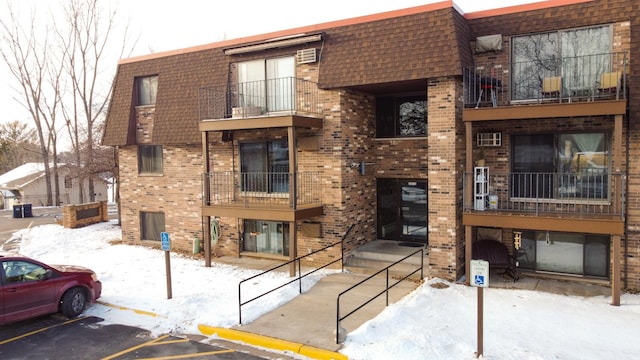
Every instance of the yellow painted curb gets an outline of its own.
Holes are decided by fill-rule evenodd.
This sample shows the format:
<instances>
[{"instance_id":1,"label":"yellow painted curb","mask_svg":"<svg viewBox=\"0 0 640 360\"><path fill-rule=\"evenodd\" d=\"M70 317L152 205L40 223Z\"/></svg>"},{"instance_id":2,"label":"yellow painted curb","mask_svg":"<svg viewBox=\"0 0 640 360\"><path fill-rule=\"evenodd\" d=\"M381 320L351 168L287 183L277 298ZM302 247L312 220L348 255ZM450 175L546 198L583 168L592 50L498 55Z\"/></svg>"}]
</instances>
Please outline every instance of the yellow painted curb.
<instances>
[{"instance_id":1,"label":"yellow painted curb","mask_svg":"<svg viewBox=\"0 0 640 360\"><path fill-rule=\"evenodd\" d=\"M108 303L100 301L96 301L98 304L110 307L121 310L125 310L132 311L138 314L150 316L154 317L158 317L159 315L155 313L147 311L134 309Z\"/></svg>"},{"instance_id":2,"label":"yellow painted curb","mask_svg":"<svg viewBox=\"0 0 640 360\"><path fill-rule=\"evenodd\" d=\"M288 351L302 355L313 359L326 360L349 360L346 355L336 352L317 348L294 342L279 339L260 335L238 330L229 329L199 324L198 327L201 333L208 336L216 335L221 338L229 340L241 341L248 344L280 351Z\"/></svg>"}]
</instances>

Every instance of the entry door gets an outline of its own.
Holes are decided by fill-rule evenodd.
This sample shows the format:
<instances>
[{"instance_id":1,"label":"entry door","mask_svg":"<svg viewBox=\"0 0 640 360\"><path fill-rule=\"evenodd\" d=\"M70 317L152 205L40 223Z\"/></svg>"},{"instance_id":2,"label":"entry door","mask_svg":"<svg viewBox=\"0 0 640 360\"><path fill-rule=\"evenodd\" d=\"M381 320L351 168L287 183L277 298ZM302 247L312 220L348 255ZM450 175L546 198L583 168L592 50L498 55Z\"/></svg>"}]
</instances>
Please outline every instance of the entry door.
<instances>
[{"instance_id":1,"label":"entry door","mask_svg":"<svg viewBox=\"0 0 640 360\"><path fill-rule=\"evenodd\" d=\"M427 224L427 182L402 179L377 179L377 231L379 239L427 243L428 239Z\"/></svg>"}]
</instances>

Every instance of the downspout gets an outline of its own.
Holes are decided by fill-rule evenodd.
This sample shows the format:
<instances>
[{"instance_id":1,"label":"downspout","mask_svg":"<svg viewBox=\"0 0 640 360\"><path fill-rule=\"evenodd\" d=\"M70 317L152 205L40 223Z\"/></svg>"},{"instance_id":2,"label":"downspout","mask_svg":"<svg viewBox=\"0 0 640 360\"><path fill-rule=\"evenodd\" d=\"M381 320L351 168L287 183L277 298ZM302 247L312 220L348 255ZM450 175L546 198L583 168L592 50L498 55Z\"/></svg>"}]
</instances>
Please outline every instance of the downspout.
<instances>
[{"instance_id":1,"label":"downspout","mask_svg":"<svg viewBox=\"0 0 640 360\"><path fill-rule=\"evenodd\" d=\"M624 280L623 287L624 289L628 288L628 230L628 216L624 216L624 244L623 255L624 259L623 266ZM627 130L625 138L626 138L627 150L625 153L625 160L626 164L625 169L625 174L627 174L624 184L624 190L629 189L629 176L628 176L630 169L629 165L630 163L630 157L628 149L630 142L630 113L628 109L627 112L625 122L626 122L625 126ZM625 201L625 203L622 209L626 215L629 213L628 205L629 201ZM628 196L628 191L625 191L626 196Z\"/></svg>"},{"instance_id":2,"label":"downspout","mask_svg":"<svg viewBox=\"0 0 640 360\"><path fill-rule=\"evenodd\" d=\"M209 132L205 130L202 134L203 169L202 179L203 189L203 198L202 205L205 206L209 205L210 201L210 169L209 146ZM205 255L205 267L211 267L211 244L208 240L210 237L210 227L209 225L211 220L210 216L201 216L202 235Z\"/></svg>"}]
</instances>

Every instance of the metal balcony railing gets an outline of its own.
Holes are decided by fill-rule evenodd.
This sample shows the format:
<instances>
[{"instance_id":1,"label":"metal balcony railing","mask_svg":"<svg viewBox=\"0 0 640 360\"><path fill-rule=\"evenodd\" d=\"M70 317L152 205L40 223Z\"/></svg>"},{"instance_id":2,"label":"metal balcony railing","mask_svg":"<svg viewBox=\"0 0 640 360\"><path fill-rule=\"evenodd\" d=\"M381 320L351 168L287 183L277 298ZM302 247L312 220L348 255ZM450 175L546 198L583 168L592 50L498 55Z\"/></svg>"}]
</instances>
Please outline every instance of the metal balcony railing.
<instances>
[{"instance_id":1,"label":"metal balcony railing","mask_svg":"<svg viewBox=\"0 0 640 360\"><path fill-rule=\"evenodd\" d=\"M227 171L229 172L219 172L203 173L203 180L204 192L203 201L205 206L220 205L238 206L249 208L289 208L293 210L303 206L321 205L321 172L302 172L294 173L272 172L259 172L243 173Z\"/></svg>"},{"instance_id":2,"label":"metal balcony railing","mask_svg":"<svg viewBox=\"0 0 640 360\"><path fill-rule=\"evenodd\" d=\"M568 214L579 216L624 216L625 188L625 174L590 173L576 174L540 173L491 173L488 177L486 187L478 191L479 187L486 186L474 179L474 174L465 173L464 210L521 212L539 214L545 213Z\"/></svg>"},{"instance_id":3,"label":"metal balcony railing","mask_svg":"<svg viewBox=\"0 0 640 360\"><path fill-rule=\"evenodd\" d=\"M480 65L463 69L464 93L464 107L498 107L531 103L557 103L579 101L618 100L626 99L627 77L627 53L607 53L605 54L559 58L543 59L502 64Z\"/></svg>"},{"instance_id":4,"label":"metal balcony railing","mask_svg":"<svg viewBox=\"0 0 640 360\"><path fill-rule=\"evenodd\" d=\"M322 112L322 106L319 101L319 90L316 83L291 77L287 77L258 81L246 82L214 87L204 87L199 89L199 120L209 120L231 118L243 118L263 116L275 116L284 114L313 116L318 117Z\"/></svg>"}]
</instances>

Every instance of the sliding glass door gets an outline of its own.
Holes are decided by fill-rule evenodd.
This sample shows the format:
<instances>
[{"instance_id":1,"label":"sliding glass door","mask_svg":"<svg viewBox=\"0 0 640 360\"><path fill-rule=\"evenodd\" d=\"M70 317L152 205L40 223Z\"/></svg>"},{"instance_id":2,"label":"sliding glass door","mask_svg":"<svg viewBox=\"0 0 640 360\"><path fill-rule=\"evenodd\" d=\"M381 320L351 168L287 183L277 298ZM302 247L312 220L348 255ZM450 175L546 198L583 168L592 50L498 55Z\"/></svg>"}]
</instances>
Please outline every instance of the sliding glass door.
<instances>
[{"instance_id":1,"label":"sliding glass door","mask_svg":"<svg viewBox=\"0 0 640 360\"><path fill-rule=\"evenodd\" d=\"M521 268L544 272L560 273L604 278L608 278L610 241L608 236L584 234L564 233L541 231L524 231L522 235L522 247L515 252Z\"/></svg>"}]
</instances>

